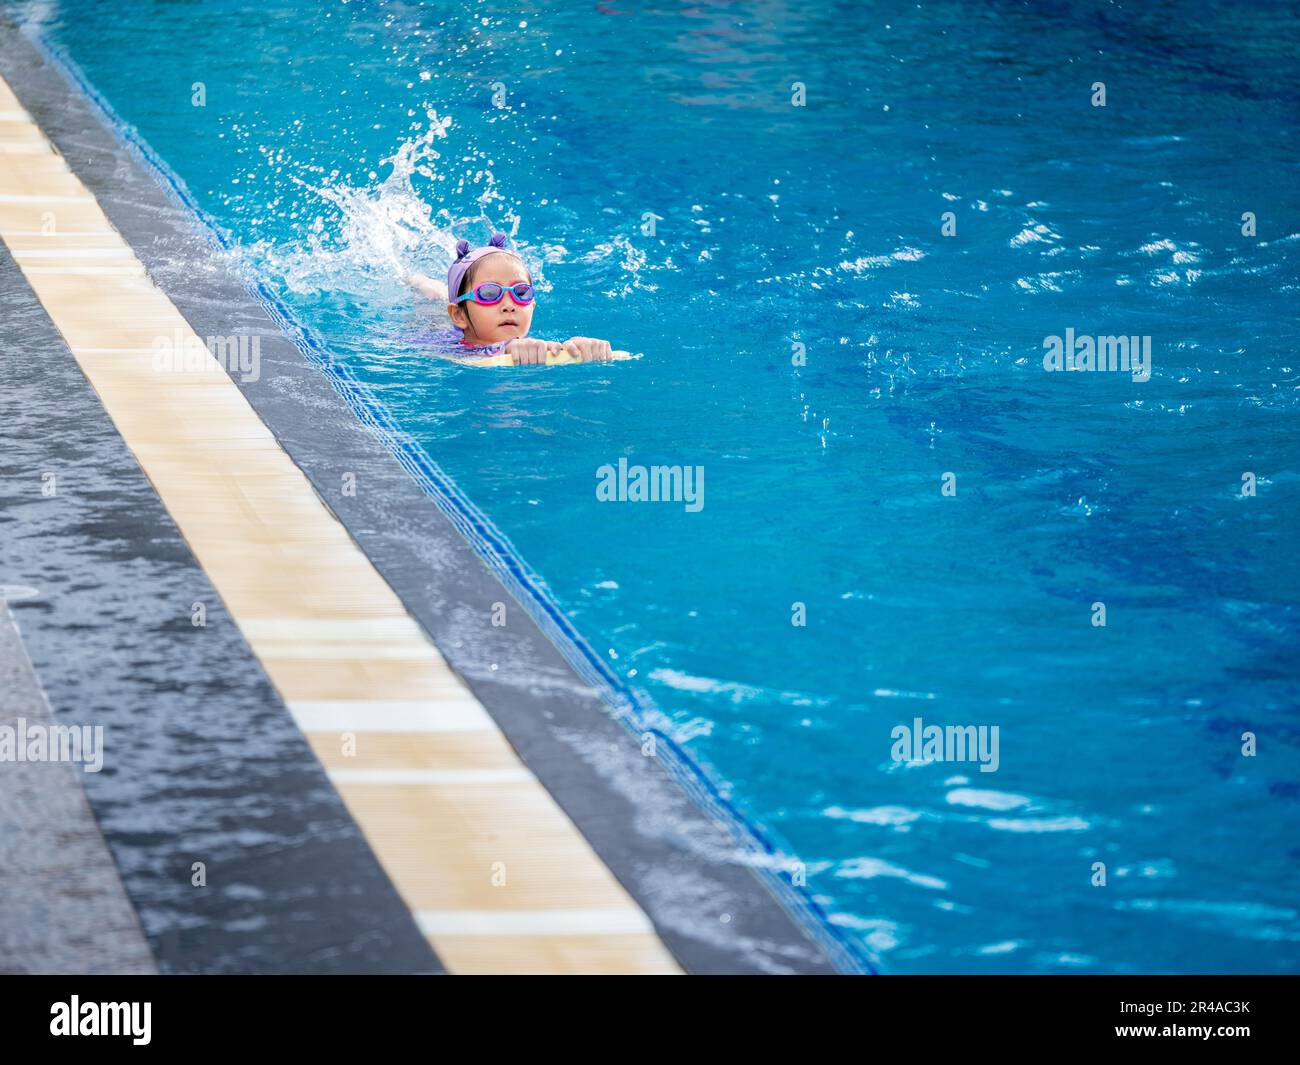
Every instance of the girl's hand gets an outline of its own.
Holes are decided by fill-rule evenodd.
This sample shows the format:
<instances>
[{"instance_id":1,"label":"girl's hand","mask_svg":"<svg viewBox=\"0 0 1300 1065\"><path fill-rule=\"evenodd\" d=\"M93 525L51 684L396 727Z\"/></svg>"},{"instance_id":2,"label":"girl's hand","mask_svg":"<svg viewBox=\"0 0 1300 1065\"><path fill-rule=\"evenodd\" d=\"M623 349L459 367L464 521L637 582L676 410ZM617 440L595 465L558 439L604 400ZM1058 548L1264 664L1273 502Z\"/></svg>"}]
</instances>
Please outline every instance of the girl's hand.
<instances>
[{"instance_id":1,"label":"girl's hand","mask_svg":"<svg viewBox=\"0 0 1300 1065\"><path fill-rule=\"evenodd\" d=\"M510 354L514 365L545 365L547 352L551 346L544 340L525 338L516 338L509 341L506 346L506 352Z\"/></svg>"},{"instance_id":2,"label":"girl's hand","mask_svg":"<svg viewBox=\"0 0 1300 1065\"><path fill-rule=\"evenodd\" d=\"M600 362L609 361L612 357L612 349L609 341L585 337L573 337L563 343L562 348L575 358L582 362Z\"/></svg>"}]
</instances>

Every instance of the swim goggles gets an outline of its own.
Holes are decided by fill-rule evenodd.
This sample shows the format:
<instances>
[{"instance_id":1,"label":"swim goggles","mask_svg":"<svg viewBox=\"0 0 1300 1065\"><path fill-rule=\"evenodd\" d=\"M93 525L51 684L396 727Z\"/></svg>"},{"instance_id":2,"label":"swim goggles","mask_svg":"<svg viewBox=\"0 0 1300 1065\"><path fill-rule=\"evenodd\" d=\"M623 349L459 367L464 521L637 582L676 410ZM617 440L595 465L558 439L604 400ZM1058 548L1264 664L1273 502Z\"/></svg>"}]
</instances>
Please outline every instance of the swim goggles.
<instances>
[{"instance_id":1,"label":"swim goggles","mask_svg":"<svg viewBox=\"0 0 1300 1065\"><path fill-rule=\"evenodd\" d=\"M477 304L489 306L500 302L508 291L515 305L527 305L534 301L535 295L533 286L526 282L519 282L507 287L493 282L486 282L475 287L472 291L457 298L455 302L460 303L471 300Z\"/></svg>"}]
</instances>

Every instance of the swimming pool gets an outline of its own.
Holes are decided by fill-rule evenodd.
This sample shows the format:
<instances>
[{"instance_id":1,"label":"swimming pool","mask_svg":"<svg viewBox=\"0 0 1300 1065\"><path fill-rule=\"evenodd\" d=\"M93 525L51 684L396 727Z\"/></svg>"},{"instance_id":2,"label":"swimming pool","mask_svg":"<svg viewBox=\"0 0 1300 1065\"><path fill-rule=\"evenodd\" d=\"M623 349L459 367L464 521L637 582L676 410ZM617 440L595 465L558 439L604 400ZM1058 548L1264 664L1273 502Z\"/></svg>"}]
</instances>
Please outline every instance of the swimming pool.
<instances>
[{"instance_id":1,"label":"swimming pool","mask_svg":"<svg viewBox=\"0 0 1300 1065\"><path fill-rule=\"evenodd\" d=\"M710 774L721 791L797 860L834 923L895 971L1293 970L1296 956L1296 568L1295 307L1297 256L1293 15L1172 5L1112 22L999 6L978 14L960 7L590 6L503 19L482 5L444 12L411 3L139 5L122 13L79 3L17 5L173 170L238 248L239 257L505 535L612 673ZM604 336L646 356L637 363L530 373L475 371L429 361L417 339L425 321L396 278L396 261L439 272L455 234L484 239L487 222L513 230L543 279L536 332ZM914 723L1000 727L999 767L894 762L892 729ZM1152 375L1044 373L1043 340L1066 334L1151 336ZM704 505L599 503L598 470L619 462L704 468ZM1241 758L1241 732L1260 735L1259 757Z\"/></svg>"}]
</instances>

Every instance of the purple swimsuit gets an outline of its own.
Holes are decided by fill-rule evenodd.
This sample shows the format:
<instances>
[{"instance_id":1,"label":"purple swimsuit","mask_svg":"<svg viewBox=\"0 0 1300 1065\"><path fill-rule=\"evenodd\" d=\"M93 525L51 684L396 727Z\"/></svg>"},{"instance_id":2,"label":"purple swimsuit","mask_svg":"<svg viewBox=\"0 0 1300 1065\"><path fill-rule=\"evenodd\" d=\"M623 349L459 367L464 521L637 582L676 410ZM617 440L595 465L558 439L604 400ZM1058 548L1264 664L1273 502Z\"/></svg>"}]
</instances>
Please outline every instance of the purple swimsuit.
<instances>
[{"instance_id":1,"label":"purple swimsuit","mask_svg":"<svg viewBox=\"0 0 1300 1065\"><path fill-rule=\"evenodd\" d=\"M471 345L464 343L461 331L453 327L445 329L430 329L420 334L417 339L420 343L428 345L438 356L454 359L494 355L504 353L508 340L489 345Z\"/></svg>"}]
</instances>

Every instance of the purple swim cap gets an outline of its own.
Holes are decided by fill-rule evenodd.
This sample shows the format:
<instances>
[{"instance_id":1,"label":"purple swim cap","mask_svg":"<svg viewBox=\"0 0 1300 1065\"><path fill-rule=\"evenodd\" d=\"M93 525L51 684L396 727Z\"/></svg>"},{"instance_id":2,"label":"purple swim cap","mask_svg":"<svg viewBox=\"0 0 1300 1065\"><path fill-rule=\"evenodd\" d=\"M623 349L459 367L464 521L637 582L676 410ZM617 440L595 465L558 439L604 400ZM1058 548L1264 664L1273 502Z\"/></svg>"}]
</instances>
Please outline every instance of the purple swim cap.
<instances>
[{"instance_id":1,"label":"purple swim cap","mask_svg":"<svg viewBox=\"0 0 1300 1065\"><path fill-rule=\"evenodd\" d=\"M475 262L484 256L504 249L508 239L506 234L498 232L491 237L489 244L471 250L468 241L461 239L456 245L457 257L449 268L447 284L449 299L454 302L458 295L463 278Z\"/></svg>"}]
</instances>

